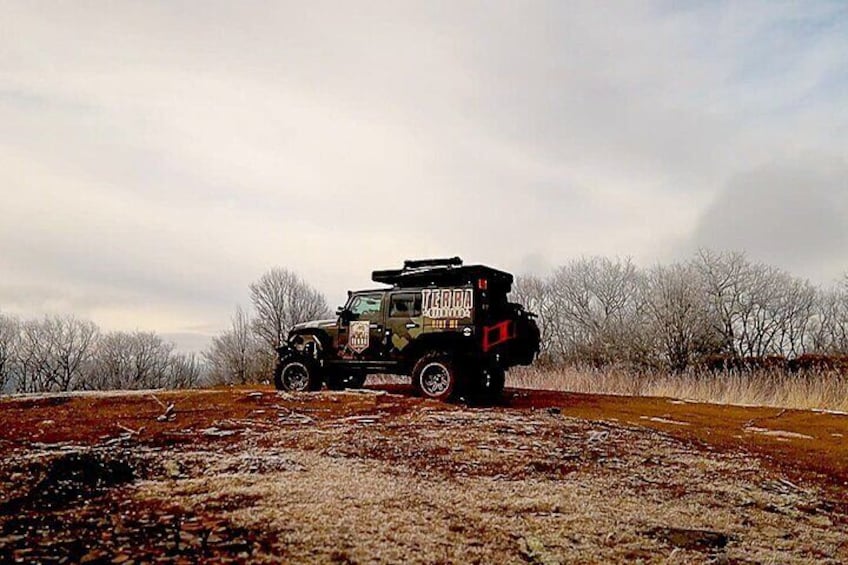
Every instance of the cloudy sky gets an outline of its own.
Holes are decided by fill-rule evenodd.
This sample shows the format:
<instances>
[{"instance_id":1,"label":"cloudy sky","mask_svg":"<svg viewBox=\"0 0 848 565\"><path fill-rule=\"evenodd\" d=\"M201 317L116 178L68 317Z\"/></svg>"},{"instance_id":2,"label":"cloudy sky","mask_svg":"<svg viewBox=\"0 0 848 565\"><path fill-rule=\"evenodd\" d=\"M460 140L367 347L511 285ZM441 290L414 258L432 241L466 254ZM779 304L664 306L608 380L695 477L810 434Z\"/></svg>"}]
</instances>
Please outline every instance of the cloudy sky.
<instances>
[{"instance_id":1,"label":"cloudy sky","mask_svg":"<svg viewBox=\"0 0 848 565\"><path fill-rule=\"evenodd\" d=\"M543 270L583 254L630 255L643 265L685 256L698 246L740 250L822 283L848 270L848 6L843 2L299 2L5 2L0 2L0 310L27 316L66 311L93 319L107 329L146 329L174 335L187 348L226 326L234 305L247 302L247 284L275 264L297 270L337 303L346 289L368 284L372 268L391 268L409 257L456 255L513 270Z\"/></svg>"}]
</instances>

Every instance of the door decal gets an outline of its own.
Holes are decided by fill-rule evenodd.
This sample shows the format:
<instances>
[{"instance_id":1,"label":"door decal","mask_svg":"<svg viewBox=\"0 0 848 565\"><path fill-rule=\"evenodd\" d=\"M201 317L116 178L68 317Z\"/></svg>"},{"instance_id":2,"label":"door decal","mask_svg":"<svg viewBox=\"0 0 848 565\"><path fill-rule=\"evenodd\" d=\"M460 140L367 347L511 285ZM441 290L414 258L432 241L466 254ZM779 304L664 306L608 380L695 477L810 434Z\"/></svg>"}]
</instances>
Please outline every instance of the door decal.
<instances>
[{"instance_id":1,"label":"door decal","mask_svg":"<svg viewBox=\"0 0 848 565\"><path fill-rule=\"evenodd\" d=\"M368 349L370 342L370 321L350 321L348 346L356 353L361 353Z\"/></svg>"}]
</instances>

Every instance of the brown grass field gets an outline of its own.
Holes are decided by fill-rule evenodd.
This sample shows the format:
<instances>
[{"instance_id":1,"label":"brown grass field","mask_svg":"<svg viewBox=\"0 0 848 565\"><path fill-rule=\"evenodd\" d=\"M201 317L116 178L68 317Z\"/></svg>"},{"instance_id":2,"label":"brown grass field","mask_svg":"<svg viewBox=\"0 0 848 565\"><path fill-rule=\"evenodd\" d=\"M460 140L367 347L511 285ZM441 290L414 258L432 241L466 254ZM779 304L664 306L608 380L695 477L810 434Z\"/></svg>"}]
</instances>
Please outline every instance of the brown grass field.
<instances>
[{"instance_id":1,"label":"brown grass field","mask_svg":"<svg viewBox=\"0 0 848 565\"><path fill-rule=\"evenodd\" d=\"M653 396L689 399L707 403L767 406L802 409L821 409L848 412L848 375L837 371L812 371L796 374L778 370L760 370L749 372L732 372L714 373L706 371L694 372L678 375L662 372L635 375L631 372L615 369L581 370L567 367L516 369L510 373L509 384L521 388L633 396Z\"/></svg>"},{"instance_id":2,"label":"brown grass field","mask_svg":"<svg viewBox=\"0 0 848 565\"><path fill-rule=\"evenodd\" d=\"M637 397L509 389L497 407L425 402L402 385L372 385L369 390L289 395L267 387L7 398L0 401L0 562L152 563L156 562L461 563L667 562L678 563L843 563L848 561L848 416L818 411L714 405L659 397Z\"/></svg>"}]
</instances>

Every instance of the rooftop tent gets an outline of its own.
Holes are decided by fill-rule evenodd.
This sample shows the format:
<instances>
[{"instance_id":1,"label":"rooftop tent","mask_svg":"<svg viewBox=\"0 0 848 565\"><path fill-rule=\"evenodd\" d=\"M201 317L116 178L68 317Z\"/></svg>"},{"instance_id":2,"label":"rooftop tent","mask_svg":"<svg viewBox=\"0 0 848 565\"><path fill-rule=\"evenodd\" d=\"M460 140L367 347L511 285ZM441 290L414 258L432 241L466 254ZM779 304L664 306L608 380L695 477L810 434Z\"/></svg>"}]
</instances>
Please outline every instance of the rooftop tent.
<instances>
[{"instance_id":1,"label":"rooftop tent","mask_svg":"<svg viewBox=\"0 0 848 565\"><path fill-rule=\"evenodd\" d=\"M372 272L372 281L400 287L452 286L470 284L477 286L482 279L489 288L507 293L510 291L513 278L511 274L482 265L464 265L459 257L444 259L406 260L402 269L378 270Z\"/></svg>"}]
</instances>

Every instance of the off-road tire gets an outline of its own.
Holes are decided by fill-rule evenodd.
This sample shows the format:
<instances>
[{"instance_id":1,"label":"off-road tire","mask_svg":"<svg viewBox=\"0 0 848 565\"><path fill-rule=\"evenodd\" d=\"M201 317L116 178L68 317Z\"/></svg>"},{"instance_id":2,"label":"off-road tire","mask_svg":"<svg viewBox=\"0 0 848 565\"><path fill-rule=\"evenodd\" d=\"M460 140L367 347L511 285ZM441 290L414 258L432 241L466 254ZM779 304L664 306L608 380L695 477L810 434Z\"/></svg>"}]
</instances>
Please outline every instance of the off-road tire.
<instances>
[{"instance_id":1,"label":"off-road tire","mask_svg":"<svg viewBox=\"0 0 848 565\"><path fill-rule=\"evenodd\" d=\"M278 360L274 373L274 382L277 390L289 392L304 392L320 390L322 384L317 365L309 358L293 355L291 355Z\"/></svg>"},{"instance_id":2,"label":"off-road tire","mask_svg":"<svg viewBox=\"0 0 848 565\"><path fill-rule=\"evenodd\" d=\"M357 389L363 387L367 377L367 374L352 372L354 373L331 373L327 375L326 379L327 389L332 390Z\"/></svg>"},{"instance_id":3,"label":"off-road tire","mask_svg":"<svg viewBox=\"0 0 848 565\"><path fill-rule=\"evenodd\" d=\"M459 389L460 373L459 365L452 356L442 352L432 352L422 356L416 363L413 368L412 374L414 386L423 397L443 401L450 400Z\"/></svg>"}]
</instances>

